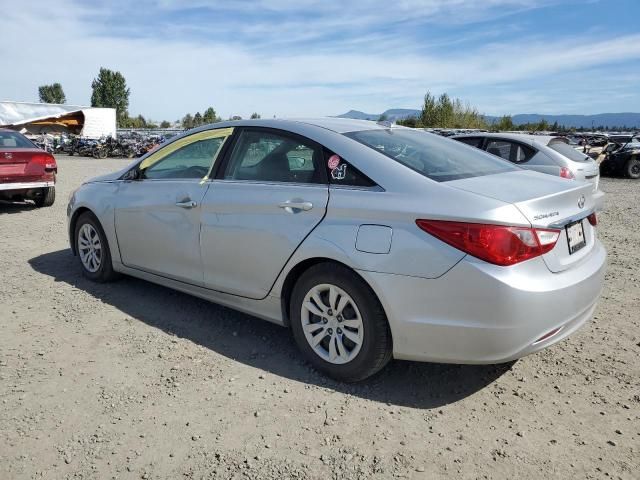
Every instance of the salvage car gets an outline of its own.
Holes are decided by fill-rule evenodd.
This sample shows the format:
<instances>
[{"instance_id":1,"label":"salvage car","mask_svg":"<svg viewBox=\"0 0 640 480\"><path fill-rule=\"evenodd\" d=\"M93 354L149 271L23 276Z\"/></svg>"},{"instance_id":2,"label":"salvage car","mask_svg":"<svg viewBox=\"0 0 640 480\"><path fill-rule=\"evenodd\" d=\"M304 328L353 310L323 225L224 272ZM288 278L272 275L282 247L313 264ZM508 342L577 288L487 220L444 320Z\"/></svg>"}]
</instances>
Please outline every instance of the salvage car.
<instances>
[{"instance_id":1,"label":"salvage car","mask_svg":"<svg viewBox=\"0 0 640 480\"><path fill-rule=\"evenodd\" d=\"M330 118L302 120L243 120L200 127L177 137L122 170L87 181L71 194L67 210L70 245L86 278L99 282L113 280L120 274L131 275L222 304L290 328L301 351L316 368L341 381L358 381L378 372L391 359L482 364L508 362L549 346L572 334L591 317L603 284L606 253L597 236L594 192L591 185L521 169L504 160L458 142L422 131L358 120Z\"/></svg>"},{"instance_id":2,"label":"salvage car","mask_svg":"<svg viewBox=\"0 0 640 480\"><path fill-rule=\"evenodd\" d=\"M602 152L600 158L600 169L603 174L612 175L623 175L633 179L640 179L640 138L629 136L627 139L623 138L616 141L612 137Z\"/></svg>"},{"instance_id":3,"label":"salvage car","mask_svg":"<svg viewBox=\"0 0 640 480\"><path fill-rule=\"evenodd\" d=\"M599 179L599 170L597 162L584 153L577 150L569 144L568 140L562 137L511 133L482 133L478 134L457 135L453 138L459 141L483 150L509 161L523 168L566 178L590 182L593 186L594 193L598 189ZM604 195L598 191L598 196Z\"/></svg>"},{"instance_id":4,"label":"salvage car","mask_svg":"<svg viewBox=\"0 0 640 480\"><path fill-rule=\"evenodd\" d=\"M37 207L47 207L53 205L55 198L55 186L57 170L57 165L54 156L42 150L20 133L12 130L0 129L0 199L14 201L33 200Z\"/></svg>"}]
</instances>

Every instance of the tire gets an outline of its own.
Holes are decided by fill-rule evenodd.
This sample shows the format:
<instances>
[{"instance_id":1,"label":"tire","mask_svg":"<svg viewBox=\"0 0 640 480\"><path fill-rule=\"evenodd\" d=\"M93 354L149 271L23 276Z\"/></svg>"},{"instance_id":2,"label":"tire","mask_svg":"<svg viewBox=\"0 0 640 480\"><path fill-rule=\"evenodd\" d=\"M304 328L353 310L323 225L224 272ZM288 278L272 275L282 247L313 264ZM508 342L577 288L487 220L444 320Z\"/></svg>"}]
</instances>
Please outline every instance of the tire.
<instances>
[{"instance_id":1,"label":"tire","mask_svg":"<svg viewBox=\"0 0 640 480\"><path fill-rule=\"evenodd\" d=\"M306 358L316 369L337 380L347 382L356 382L366 379L381 370L392 358L392 337L384 310L376 296L364 280L351 270L341 265L330 263L323 263L311 267L301 275L294 287L290 302L290 318L294 339ZM320 295L324 309L315 309L324 313L326 321L318 315L310 313L303 304L307 305L311 294L328 288L327 292ZM328 296L332 286L336 295L333 306ZM345 297L347 302L340 311L337 310ZM331 361L331 344L335 341L333 352L334 360ZM317 307L317 301L313 300L312 307ZM361 327L351 328L359 322ZM336 311L325 309L334 306ZM309 331L317 325L314 333ZM350 338L356 339L358 343L352 342ZM318 345L312 347L312 340Z\"/></svg>"},{"instance_id":2,"label":"tire","mask_svg":"<svg viewBox=\"0 0 640 480\"><path fill-rule=\"evenodd\" d=\"M35 203L38 208L45 207L49 207L53 205L55 201L55 187L46 187L41 189L41 194L34 199Z\"/></svg>"},{"instance_id":3,"label":"tire","mask_svg":"<svg viewBox=\"0 0 640 480\"><path fill-rule=\"evenodd\" d=\"M636 179L640 178L640 159L636 158L630 158L625 165L625 172L628 177L632 179Z\"/></svg>"},{"instance_id":4,"label":"tire","mask_svg":"<svg viewBox=\"0 0 640 480\"><path fill-rule=\"evenodd\" d=\"M118 274L113 269L108 242L105 234L97 218L91 212L85 212L80 215L76 222L74 234L74 241L76 245L76 251L82 271L83 275L94 282L103 283L112 281L118 278ZM83 260L84 256L82 249L83 239L80 239L81 231L84 239L89 235L92 239L98 237L100 248L100 254L95 250L95 258L98 262L97 268L93 269L87 265L95 266L95 263L89 261L86 266ZM86 226L88 230L84 230ZM89 253L91 251L89 246Z\"/></svg>"},{"instance_id":5,"label":"tire","mask_svg":"<svg viewBox=\"0 0 640 480\"><path fill-rule=\"evenodd\" d=\"M108 155L106 154L108 153L106 149L104 148L98 148L93 151L93 154L94 158L99 159L106 159Z\"/></svg>"}]
</instances>

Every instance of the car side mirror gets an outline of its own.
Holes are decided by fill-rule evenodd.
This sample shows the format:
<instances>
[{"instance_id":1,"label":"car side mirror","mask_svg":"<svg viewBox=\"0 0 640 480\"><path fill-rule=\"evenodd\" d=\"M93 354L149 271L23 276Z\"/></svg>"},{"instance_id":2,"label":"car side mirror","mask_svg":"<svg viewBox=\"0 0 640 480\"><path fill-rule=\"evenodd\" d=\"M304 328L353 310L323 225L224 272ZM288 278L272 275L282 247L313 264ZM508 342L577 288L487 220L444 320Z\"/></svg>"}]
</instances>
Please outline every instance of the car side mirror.
<instances>
[{"instance_id":1,"label":"car side mirror","mask_svg":"<svg viewBox=\"0 0 640 480\"><path fill-rule=\"evenodd\" d=\"M126 181L133 181L141 179L142 176L140 171L137 166L136 167L128 171L123 175L122 179Z\"/></svg>"}]
</instances>

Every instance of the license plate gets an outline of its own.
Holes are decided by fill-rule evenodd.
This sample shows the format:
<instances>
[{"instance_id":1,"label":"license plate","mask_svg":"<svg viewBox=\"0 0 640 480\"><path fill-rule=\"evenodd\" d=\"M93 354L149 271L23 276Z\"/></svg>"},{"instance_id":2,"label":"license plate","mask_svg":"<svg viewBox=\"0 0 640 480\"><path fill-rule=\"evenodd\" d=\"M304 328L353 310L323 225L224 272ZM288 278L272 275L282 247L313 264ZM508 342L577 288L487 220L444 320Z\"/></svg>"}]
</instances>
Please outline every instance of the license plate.
<instances>
[{"instance_id":1,"label":"license plate","mask_svg":"<svg viewBox=\"0 0 640 480\"><path fill-rule=\"evenodd\" d=\"M570 255L576 252L586 246L586 241L583 224L581 220L566 226L566 232L568 243L569 251Z\"/></svg>"}]
</instances>

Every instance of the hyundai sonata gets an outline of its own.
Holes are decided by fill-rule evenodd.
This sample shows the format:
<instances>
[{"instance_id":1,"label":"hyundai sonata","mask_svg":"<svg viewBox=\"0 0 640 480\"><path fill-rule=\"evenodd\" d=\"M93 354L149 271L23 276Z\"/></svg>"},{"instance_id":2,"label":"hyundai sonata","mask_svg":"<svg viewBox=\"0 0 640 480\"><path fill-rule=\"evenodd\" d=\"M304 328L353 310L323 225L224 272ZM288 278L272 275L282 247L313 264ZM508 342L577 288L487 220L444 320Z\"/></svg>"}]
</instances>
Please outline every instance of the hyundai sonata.
<instances>
[{"instance_id":1,"label":"hyundai sonata","mask_svg":"<svg viewBox=\"0 0 640 480\"><path fill-rule=\"evenodd\" d=\"M344 382L361 380L380 370L391 358L454 363L497 363L513 360L546 347L570 335L590 318L603 284L606 254L597 237L592 185L521 169L502 159L466 145L422 131L363 121L330 118L307 120L261 120L226 122L188 131L118 172L89 180L72 194L67 210L71 247L87 277L102 283L125 273L213 301L291 328L296 343L313 366Z\"/></svg>"}]
</instances>

